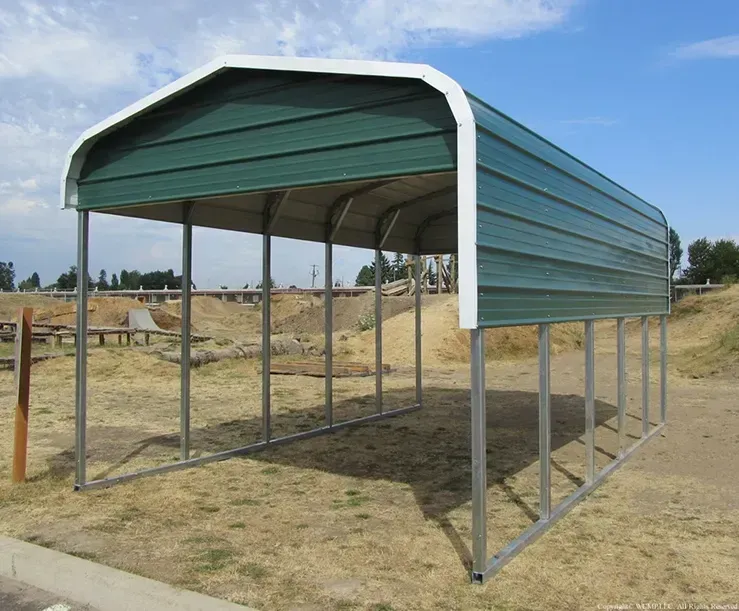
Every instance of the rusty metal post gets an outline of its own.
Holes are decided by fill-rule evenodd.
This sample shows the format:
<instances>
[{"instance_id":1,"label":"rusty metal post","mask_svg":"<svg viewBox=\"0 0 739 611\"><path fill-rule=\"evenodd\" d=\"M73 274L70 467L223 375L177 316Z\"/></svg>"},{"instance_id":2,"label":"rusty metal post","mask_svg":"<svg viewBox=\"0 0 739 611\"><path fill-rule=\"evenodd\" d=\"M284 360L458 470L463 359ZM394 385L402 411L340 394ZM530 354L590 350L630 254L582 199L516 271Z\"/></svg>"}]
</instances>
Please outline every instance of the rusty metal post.
<instances>
[{"instance_id":1,"label":"rusty metal post","mask_svg":"<svg viewBox=\"0 0 739 611\"><path fill-rule=\"evenodd\" d=\"M16 331L15 368L16 396L14 449L12 471L12 479L14 483L24 482L26 475L30 387L31 345L32 337L33 313L32 308L23 308L19 310Z\"/></svg>"}]
</instances>

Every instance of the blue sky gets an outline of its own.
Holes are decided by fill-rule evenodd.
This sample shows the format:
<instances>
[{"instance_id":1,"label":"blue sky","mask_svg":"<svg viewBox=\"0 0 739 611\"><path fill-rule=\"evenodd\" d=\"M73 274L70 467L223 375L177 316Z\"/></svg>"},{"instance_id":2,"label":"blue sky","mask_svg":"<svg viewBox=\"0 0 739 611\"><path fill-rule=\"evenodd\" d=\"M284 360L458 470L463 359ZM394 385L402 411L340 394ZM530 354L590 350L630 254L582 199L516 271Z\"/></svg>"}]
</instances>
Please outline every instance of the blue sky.
<instances>
[{"instance_id":1,"label":"blue sky","mask_svg":"<svg viewBox=\"0 0 739 611\"><path fill-rule=\"evenodd\" d=\"M65 151L82 130L172 79L224 53L294 54L405 60L428 63L449 74L468 89L661 208L686 243L701 236L739 238L739 189L735 186L739 162L739 4L732 0L341 0L253 2L174 0L162 4L133 0L125 3L79 0L37 3L0 0L0 260L14 260L19 280L37 270L47 284L75 261L75 214L58 210L58 180ZM92 216L91 269L179 268L179 229L162 224ZM193 272L199 285L239 285L259 278L260 243L257 237L196 229ZM309 263L322 264L322 246L278 240L274 249L274 276L282 284L309 284ZM335 275L351 281L370 253L338 248ZM293 262L305 261L305 271Z\"/></svg>"}]
</instances>

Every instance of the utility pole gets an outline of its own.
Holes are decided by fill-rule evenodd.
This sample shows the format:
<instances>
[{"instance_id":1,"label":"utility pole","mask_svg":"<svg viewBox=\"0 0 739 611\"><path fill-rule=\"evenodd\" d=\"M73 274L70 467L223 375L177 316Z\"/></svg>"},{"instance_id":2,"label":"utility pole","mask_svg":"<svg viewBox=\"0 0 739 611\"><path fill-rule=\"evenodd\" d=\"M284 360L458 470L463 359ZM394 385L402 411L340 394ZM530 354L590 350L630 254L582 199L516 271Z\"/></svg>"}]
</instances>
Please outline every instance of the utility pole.
<instances>
[{"instance_id":1,"label":"utility pole","mask_svg":"<svg viewBox=\"0 0 739 611\"><path fill-rule=\"evenodd\" d=\"M318 266L316 264L312 264L314 265L311 265L311 288L315 288L315 279L319 274L318 270Z\"/></svg>"}]
</instances>

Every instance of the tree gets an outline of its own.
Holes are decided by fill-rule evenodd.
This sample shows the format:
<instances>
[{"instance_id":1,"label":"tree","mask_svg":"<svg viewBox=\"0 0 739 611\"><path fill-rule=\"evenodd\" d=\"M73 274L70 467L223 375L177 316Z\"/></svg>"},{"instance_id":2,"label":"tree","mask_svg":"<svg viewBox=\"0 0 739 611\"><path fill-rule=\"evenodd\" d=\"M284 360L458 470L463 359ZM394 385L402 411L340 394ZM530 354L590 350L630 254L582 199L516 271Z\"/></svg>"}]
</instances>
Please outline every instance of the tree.
<instances>
[{"instance_id":1,"label":"tree","mask_svg":"<svg viewBox=\"0 0 739 611\"><path fill-rule=\"evenodd\" d=\"M428 281L429 285L436 286L437 280L437 275L435 271L434 258L429 258L428 263Z\"/></svg>"},{"instance_id":2,"label":"tree","mask_svg":"<svg viewBox=\"0 0 739 611\"><path fill-rule=\"evenodd\" d=\"M111 290L116 291L120 289L120 286L118 277L114 272L111 277L110 288Z\"/></svg>"},{"instance_id":3,"label":"tree","mask_svg":"<svg viewBox=\"0 0 739 611\"><path fill-rule=\"evenodd\" d=\"M375 282L375 263L374 259L371 263L362 267L355 282L355 286L374 286ZM380 256L381 272L381 279L382 283L388 283L393 281L393 266L383 252Z\"/></svg>"},{"instance_id":4,"label":"tree","mask_svg":"<svg viewBox=\"0 0 739 611\"><path fill-rule=\"evenodd\" d=\"M28 278L22 281L18 284L18 288L22 290L34 290L40 288L40 280L39 276L36 272L32 272L34 273Z\"/></svg>"},{"instance_id":5,"label":"tree","mask_svg":"<svg viewBox=\"0 0 739 611\"><path fill-rule=\"evenodd\" d=\"M407 275L405 261L405 257L400 253L395 253L392 264L392 273L393 277L392 280L395 281L408 278Z\"/></svg>"},{"instance_id":6,"label":"tree","mask_svg":"<svg viewBox=\"0 0 739 611\"><path fill-rule=\"evenodd\" d=\"M138 272L129 272L129 283L136 279L136 285L131 287L133 291L141 287L146 290L162 290L165 286L170 289L181 289L182 281L182 276L175 276L172 268L165 271L156 270L142 274Z\"/></svg>"},{"instance_id":7,"label":"tree","mask_svg":"<svg viewBox=\"0 0 739 611\"><path fill-rule=\"evenodd\" d=\"M388 283L393 281L394 277L394 270L392 265L390 261L382 251L380 254L381 272L382 283Z\"/></svg>"},{"instance_id":8,"label":"tree","mask_svg":"<svg viewBox=\"0 0 739 611\"><path fill-rule=\"evenodd\" d=\"M101 269L99 273L99 277L96 286L98 290L102 291L109 290L110 287L107 280L107 273L105 269Z\"/></svg>"},{"instance_id":9,"label":"tree","mask_svg":"<svg viewBox=\"0 0 739 611\"><path fill-rule=\"evenodd\" d=\"M57 280L56 288L60 290L74 290L77 286L77 266L71 265L68 272L61 274ZM88 273L88 288L94 286L94 283Z\"/></svg>"},{"instance_id":10,"label":"tree","mask_svg":"<svg viewBox=\"0 0 739 611\"><path fill-rule=\"evenodd\" d=\"M131 270L127 276L127 290L138 290L141 285L141 278L142 274L137 270Z\"/></svg>"},{"instance_id":11,"label":"tree","mask_svg":"<svg viewBox=\"0 0 739 611\"><path fill-rule=\"evenodd\" d=\"M702 238L692 242L688 247L688 266L686 274L692 283L699 284L704 284L713 270L712 251L712 243L706 238Z\"/></svg>"},{"instance_id":12,"label":"tree","mask_svg":"<svg viewBox=\"0 0 739 611\"><path fill-rule=\"evenodd\" d=\"M270 288L274 288L276 287L276 283L274 279L272 278L270 278ZM262 289L263 286L261 280L256 286L255 288L258 289Z\"/></svg>"},{"instance_id":13,"label":"tree","mask_svg":"<svg viewBox=\"0 0 739 611\"><path fill-rule=\"evenodd\" d=\"M355 286L374 286L375 282L374 264L373 262L372 266L364 265L360 270L355 281Z\"/></svg>"},{"instance_id":14,"label":"tree","mask_svg":"<svg viewBox=\"0 0 739 611\"><path fill-rule=\"evenodd\" d=\"M683 254L683 250L681 246L681 241L679 235L672 226L669 231L669 254L670 278L674 278L676 272L680 269L680 265Z\"/></svg>"},{"instance_id":15,"label":"tree","mask_svg":"<svg viewBox=\"0 0 739 611\"><path fill-rule=\"evenodd\" d=\"M120 290L130 290L129 283L129 274L126 269L122 269L120 273Z\"/></svg>"},{"instance_id":16,"label":"tree","mask_svg":"<svg viewBox=\"0 0 739 611\"><path fill-rule=\"evenodd\" d=\"M0 262L0 290L11 291L15 289L14 281L15 279L15 272L13 262Z\"/></svg>"},{"instance_id":17,"label":"tree","mask_svg":"<svg viewBox=\"0 0 739 611\"><path fill-rule=\"evenodd\" d=\"M690 282L697 284L704 284L709 280L713 283L719 283L726 277L739 276L739 244L730 239L722 239L712 242L706 238L701 238L691 243L688 247L688 259L689 265L685 273Z\"/></svg>"},{"instance_id":18,"label":"tree","mask_svg":"<svg viewBox=\"0 0 739 611\"><path fill-rule=\"evenodd\" d=\"M722 282L725 277L739 275L739 245L734 240L728 239L718 239L713 244L713 254L715 282Z\"/></svg>"}]
</instances>

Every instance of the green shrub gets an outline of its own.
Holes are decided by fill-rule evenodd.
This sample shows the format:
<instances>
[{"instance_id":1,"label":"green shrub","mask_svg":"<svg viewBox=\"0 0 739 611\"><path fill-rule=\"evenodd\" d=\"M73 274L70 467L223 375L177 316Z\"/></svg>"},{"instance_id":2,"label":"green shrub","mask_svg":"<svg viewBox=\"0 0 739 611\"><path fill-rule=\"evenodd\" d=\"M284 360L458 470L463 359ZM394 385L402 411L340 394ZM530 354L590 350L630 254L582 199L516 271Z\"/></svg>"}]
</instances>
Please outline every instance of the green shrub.
<instances>
[{"instance_id":1,"label":"green shrub","mask_svg":"<svg viewBox=\"0 0 739 611\"><path fill-rule=\"evenodd\" d=\"M366 331L375 328L376 324L374 313L366 313L359 316L358 323L360 331Z\"/></svg>"}]
</instances>

